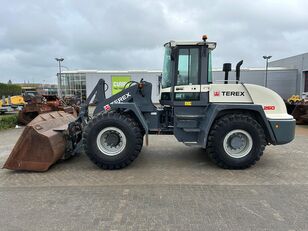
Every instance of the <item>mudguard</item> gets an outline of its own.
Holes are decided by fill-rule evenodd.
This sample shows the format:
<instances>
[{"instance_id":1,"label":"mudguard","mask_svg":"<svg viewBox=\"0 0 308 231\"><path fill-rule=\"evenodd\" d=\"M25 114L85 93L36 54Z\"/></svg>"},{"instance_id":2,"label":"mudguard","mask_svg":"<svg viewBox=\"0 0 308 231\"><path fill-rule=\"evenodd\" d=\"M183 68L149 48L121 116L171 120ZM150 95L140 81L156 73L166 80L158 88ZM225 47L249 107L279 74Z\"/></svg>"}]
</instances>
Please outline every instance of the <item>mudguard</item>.
<instances>
[{"instance_id":1,"label":"mudguard","mask_svg":"<svg viewBox=\"0 0 308 231\"><path fill-rule=\"evenodd\" d=\"M216 118L217 118L225 113L228 113L233 111L235 112L240 110L241 111L245 111L253 113L255 113L261 121L267 138L270 143L275 144L276 144L276 140L268 120L265 114L261 105L251 104L231 104L227 105L221 104L210 104L207 109L205 118L201 124L200 129L201 127L201 131L199 137L199 143L200 143L202 147L206 148L208 135L210 131L212 125Z\"/></svg>"}]
</instances>

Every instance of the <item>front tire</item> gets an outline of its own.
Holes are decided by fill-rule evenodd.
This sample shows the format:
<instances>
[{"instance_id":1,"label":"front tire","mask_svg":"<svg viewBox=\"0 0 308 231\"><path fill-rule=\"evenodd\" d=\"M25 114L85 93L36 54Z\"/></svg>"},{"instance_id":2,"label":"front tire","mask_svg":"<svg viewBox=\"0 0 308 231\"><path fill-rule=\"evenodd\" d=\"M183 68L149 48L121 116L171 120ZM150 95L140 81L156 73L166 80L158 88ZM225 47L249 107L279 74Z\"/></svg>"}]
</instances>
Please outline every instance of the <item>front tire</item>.
<instances>
[{"instance_id":1,"label":"front tire","mask_svg":"<svg viewBox=\"0 0 308 231\"><path fill-rule=\"evenodd\" d=\"M126 114L122 114L115 112L109 112L100 114L93 118L88 124L83 134L83 139L82 137L85 152L92 162L102 169L120 169L125 167L132 163L136 159L140 152L143 144L143 139L142 132L139 126L133 118Z\"/></svg>"},{"instance_id":2,"label":"front tire","mask_svg":"<svg viewBox=\"0 0 308 231\"><path fill-rule=\"evenodd\" d=\"M245 169L255 164L259 160L263 153L266 143L264 132L260 124L253 118L249 115L243 114L228 114L216 120L213 125L209 134L207 146L207 151L211 160L220 167L230 169Z\"/></svg>"}]
</instances>

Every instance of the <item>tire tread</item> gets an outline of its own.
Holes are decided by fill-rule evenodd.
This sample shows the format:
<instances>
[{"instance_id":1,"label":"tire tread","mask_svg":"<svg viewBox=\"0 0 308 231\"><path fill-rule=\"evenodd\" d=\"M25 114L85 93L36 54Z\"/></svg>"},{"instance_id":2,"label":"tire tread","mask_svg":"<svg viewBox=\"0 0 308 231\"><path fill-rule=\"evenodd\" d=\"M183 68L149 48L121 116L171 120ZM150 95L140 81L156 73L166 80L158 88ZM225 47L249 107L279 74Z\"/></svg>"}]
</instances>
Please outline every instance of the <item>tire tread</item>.
<instances>
[{"instance_id":1,"label":"tire tread","mask_svg":"<svg viewBox=\"0 0 308 231\"><path fill-rule=\"evenodd\" d=\"M263 154L266 144L266 140L265 136L264 131L259 123L248 114L228 114L226 115L221 117L214 122L214 124L211 129L208 137L207 150L208 155L211 160L217 165L222 168L229 169L243 169L248 168L255 164L256 164L256 162L260 160L260 158ZM260 148L255 157L248 163L244 165L240 166L233 166L227 163L223 160L219 156L215 147L215 137L218 130L219 129L223 127L224 125L236 121L245 121L245 122L250 124L256 128L260 139Z\"/></svg>"},{"instance_id":2,"label":"tire tread","mask_svg":"<svg viewBox=\"0 0 308 231\"><path fill-rule=\"evenodd\" d=\"M113 170L116 169L120 169L125 167L131 164L138 156L142 148L143 141L143 137L140 128L138 124L130 115L122 113L112 111L105 113L101 113L96 116L91 120L88 123L84 130L82 139L84 150L87 155L93 163L94 163L99 167L103 169ZM98 122L102 120L106 120L108 119L120 120L129 126L133 131L136 137L136 144L133 152L129 154L128 158L123 161L119 161L114 163L109 163L103 162L94 154L89 150L88 141L88 137L90 132L95 126Z\"/></svg>"}]
</instances>

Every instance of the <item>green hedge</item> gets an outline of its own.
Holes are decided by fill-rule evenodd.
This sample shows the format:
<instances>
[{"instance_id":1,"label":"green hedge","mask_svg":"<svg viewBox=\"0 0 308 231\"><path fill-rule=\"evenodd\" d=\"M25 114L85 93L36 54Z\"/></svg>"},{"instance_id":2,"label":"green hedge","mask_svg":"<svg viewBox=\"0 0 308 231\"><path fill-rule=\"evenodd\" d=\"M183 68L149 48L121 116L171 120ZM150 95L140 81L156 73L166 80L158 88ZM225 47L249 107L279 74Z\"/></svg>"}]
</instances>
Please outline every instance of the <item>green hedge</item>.
<instances>
[{"instance_id":1,"label":"green hedge","mask_svg":"<svg viewBox=\"0 0 308 231\"><path fill-rule=\"evenodd\" d=\"M0 98L1 100L2 96L6 96L6 97L8 96L19 95L21 94L21 90L22 90L20 86L15 84L8 84L0 83Z\"/></svg>"},{"instance_id":2,"label":"green hedge","mask_svg":"<svg viewBox=\"0 0 308 231\"><path fill-rule=\"evenodd\" d=\"M8 115L1 115L0 118L0 130L11 128L15 127L17 124L17 114L12 114Z\"/></svg>"}]
</instances>

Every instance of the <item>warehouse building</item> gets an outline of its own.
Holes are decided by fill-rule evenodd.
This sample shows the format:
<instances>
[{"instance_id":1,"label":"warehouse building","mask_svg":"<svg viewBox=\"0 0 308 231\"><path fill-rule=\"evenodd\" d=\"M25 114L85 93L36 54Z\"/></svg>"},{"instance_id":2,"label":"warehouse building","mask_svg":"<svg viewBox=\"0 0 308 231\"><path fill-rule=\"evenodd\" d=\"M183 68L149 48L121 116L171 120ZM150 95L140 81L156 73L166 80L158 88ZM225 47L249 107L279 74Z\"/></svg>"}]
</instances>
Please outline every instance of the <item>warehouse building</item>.
<instances>
[{"instance_id":1,"label":"warehouse building","mask_svg":"<svg viewBox=\"0 0 308 231\"><path fill-rule=\"evenodd\" d=\"M295 69L297 71L296 86L296 94L300 95L307 94L308 94L308 53L298 55L294 56L269 62L269 66L272 67L282 67L291 69Z\"/></svg>"},{"instance_id":2,"label":"warehouse building","mask_svg":"<svg viewBox=\"0 0 308 231\"><path fill-rule=\"evenodd\" d=\"M161 75L161 71L137 70L139 71L116 71L94 70L77 70L75 71L64 71L61 75L61 79L58 73L58 85L59 87L58 94L63 96L80 95L82 99L85 99L91 92L100 78L104 79L109 87L106 92L106 98L116 93L122 89L128 81L140 81L141 78L153 84L152 96L153 102L159 102L159 97L158 76ZM293 95L303 95L308 92L308 53L303 54L269 62L268 75L266 80L266 72L265 68L242 68L241 73L241 82L266 86L280 94L282 98L287 99ZM224 72L220 69L213 69L213 78L214 82L219 82L224 80ZM235 80L235 72L234 69L229 75L230 80Z\"/></svg>"}]
</instances>

